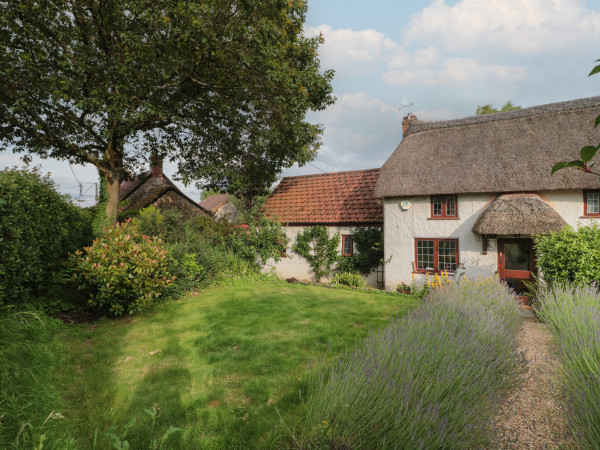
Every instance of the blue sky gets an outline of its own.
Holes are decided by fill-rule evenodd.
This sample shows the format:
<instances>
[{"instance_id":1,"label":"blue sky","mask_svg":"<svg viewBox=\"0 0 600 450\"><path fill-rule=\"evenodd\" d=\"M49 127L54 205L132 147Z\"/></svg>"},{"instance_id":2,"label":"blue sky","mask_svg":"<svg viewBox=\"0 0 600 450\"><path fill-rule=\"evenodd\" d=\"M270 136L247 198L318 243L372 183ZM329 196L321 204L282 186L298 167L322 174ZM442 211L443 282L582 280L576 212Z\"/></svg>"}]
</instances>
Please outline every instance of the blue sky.
<instances>
[{"instance_id":1,"label":"blue sky","mask_svg":"<svg viewBox=\"0 0 600 450\"><path fill-rule=\"evenodd\" d=\"M302 168L292 167L282 174L291 175L380 167L402 139L401 119L409 112L424 120L443 120L473 115L477 106L488 103L500 106L508 100L524 107L591 96L600 95L600 75L587 77L596 59L600 59L600 0L439 0L406 2L387 0L310 0L305 33L309 35L323 34L325 41L319 52L322 68L335 70L334 89L338 101L326 111L309 114L308 120L324 124L323 144L316 160ZM45 172L50 172L63 191L78 197L77 177L83 183L97 180L94 167L73 166L74 176L68 164L36 160ZM19 163L19 155L0 154L0 168ZM182 188L195 200L201 194L192 186ZM175 167L167 162L164 172L172 176Z\"/></svg>"}]
</instances>

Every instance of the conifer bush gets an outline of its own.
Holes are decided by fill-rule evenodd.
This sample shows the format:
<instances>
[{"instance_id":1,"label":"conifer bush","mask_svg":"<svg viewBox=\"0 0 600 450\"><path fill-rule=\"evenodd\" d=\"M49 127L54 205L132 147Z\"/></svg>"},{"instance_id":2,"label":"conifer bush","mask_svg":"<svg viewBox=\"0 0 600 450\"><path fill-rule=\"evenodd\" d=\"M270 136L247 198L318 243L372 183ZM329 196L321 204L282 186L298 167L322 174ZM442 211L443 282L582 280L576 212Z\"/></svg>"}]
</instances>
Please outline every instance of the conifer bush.
<instances>
[{"instance_id":1,"label":"conifer bush","mask_svg":"<svg viewBox=\"0 0 600 450\"><path fill-rule=\"evenodd\" d=\"M91 306L109 310L113 315L131 314L140 312L150 307L174 279L168 271L168 253L159 238L141 235L130 221L118 223L107 229L105 233L94 241L92 245L76 252L70 259L74 279L78 284L78 288L89 293Z\"/></svg>"}]
</instances>

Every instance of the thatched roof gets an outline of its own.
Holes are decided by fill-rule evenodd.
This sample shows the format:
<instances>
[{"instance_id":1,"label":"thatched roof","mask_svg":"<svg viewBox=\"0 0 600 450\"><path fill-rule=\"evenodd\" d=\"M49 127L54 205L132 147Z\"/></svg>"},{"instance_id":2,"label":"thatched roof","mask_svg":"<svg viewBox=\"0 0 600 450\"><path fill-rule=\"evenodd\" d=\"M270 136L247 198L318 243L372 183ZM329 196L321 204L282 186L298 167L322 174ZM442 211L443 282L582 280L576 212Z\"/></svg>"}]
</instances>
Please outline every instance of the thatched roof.
<instances>
[{"instance_id":1,"label":"thatched roof","mask_svg":"<svg viewBox=\"0 0 600 450\"><path fill-rule=\"evenodd\" d=\"M493 234L504 235L521 234L528 235L544 233L552 231L558 231L567 224L562 217L547 203L537 195L530 193L526 194L506 194L498 196L480 215L473 227L473 231L480 234Z\"/></svg>"},{"instance_id":2,"label":"thatched roof","mask_svg":"<svg viewBox=\"0 0 600 450\"><path fill-rule=\"evenodd\" d=\"M398 147L382 168L374 195L385 197L445 194L503 192L526 192L552 190L597 188L597 177L572 169L566 169L551 176L551 168L557 162L578 159L582 146L600 143L600 128L594 129L594 120L600 112L600 97L594 97L512 111L438 122L412 121L404 138Z\"/></svg>"}]
</instances>

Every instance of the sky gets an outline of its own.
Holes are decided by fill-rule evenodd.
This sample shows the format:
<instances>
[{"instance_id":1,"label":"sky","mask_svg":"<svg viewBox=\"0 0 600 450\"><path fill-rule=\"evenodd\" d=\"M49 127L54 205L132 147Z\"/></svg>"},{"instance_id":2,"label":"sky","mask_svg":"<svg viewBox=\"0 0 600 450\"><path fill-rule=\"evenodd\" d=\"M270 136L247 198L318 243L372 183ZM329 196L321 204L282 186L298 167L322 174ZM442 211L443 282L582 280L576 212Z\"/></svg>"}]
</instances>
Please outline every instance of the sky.
<instances>
[{"instance_id":1,"label":"sky","mask_svg":"<svg viewBox=\"0 0 600 450\"><path fill-rule=\"evenodd\" d=\"M322 146L316 159L303 167L295 166L282 172L286 176L373 168L380 167L400 143L402 136L402 117L410 113L423 120L446 120L474 115L477 106L491 103L498 108L507 101L525 107L600 95L600 75L587 77L600 55L600 0L451 0L416 1L380 0L309 0L305 33L310 36L322 34L325 40L319 51L322 70L335 69L333 84L336 102L325 111L308 113L307 121L323 124ZM93 166L81 166L34 158L44 173L49 172L61 190L86 204L92 204L97 172ZM0 152L0 167L20 165L20 155ZM195 187L179 185L193 199L200 199L200 193ZM174 175L175 165L165 162L164 171L169 176ZM87 196L79 197L79 182Z\"/></svg>"}]
</instances>

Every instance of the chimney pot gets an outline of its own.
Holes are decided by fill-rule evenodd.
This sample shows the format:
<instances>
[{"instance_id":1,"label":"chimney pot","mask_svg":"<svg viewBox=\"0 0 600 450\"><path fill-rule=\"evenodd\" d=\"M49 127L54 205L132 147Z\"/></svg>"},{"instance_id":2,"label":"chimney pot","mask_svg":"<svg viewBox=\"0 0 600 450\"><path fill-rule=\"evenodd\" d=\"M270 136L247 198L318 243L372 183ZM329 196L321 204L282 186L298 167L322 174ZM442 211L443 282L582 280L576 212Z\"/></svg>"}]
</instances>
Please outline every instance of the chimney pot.
<instances>
[{"instance_id":1,"label":"chimney pot","mask_svg":"<svg viewBox=\"0 0 600 450\"><path fill-rule=\"evenodd\" d=\"M162 156L155 155L151 155L150 161L152 172L152 177L155 178L162 177L163 175L163 160Z\"/></svg>"},{"instance_id":2,"label":"chimney pot","mask_svg":"<svg viewBox=\"0 0 600 450\"><path fill-rule=\"evenodd\" d=\"M403 132L403 137L405 136L412 121L416 120L417 118L414 114L410 113L408 113L408 115L404 117L402 122Z\"/></svg>"}]
</instances>

